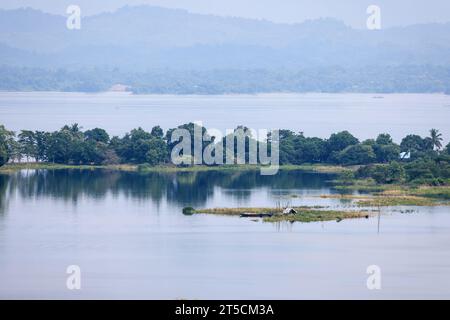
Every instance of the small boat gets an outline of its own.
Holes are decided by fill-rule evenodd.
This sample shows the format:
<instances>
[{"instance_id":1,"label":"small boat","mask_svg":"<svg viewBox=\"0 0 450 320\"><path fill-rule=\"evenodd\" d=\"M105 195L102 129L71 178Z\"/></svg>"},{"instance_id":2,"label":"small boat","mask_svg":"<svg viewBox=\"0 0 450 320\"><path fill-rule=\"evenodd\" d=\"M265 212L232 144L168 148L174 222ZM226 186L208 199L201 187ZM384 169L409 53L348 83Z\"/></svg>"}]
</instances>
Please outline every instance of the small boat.
<instances>
[{"instance_id":1,"label":"small boat","mask_svg":"<svg viewBox=\"0 0 450 320\"><path fill-rule=\"evenodd\" d=\"M243 213L239 216L242 218L258 218L271 217L274 215L271 213Z\"/></svg>"}]
</instances>

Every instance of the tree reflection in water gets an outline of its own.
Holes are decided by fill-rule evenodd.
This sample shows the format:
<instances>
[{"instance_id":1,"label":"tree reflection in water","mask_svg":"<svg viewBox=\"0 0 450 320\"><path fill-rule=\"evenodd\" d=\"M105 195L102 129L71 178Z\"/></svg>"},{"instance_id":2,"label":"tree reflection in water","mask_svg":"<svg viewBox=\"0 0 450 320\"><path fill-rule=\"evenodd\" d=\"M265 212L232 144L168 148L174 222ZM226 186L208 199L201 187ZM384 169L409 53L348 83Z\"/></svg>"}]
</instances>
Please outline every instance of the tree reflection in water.
<instances>
[{"instance_id":1,"label":"tree reflection in water","mask_svg":"<svg viewBox=\"0 0 450 320\"><path fill-rule=\"evenodd\" d=\"M6 210L8 199L8 187L10 176L5 174L0 174L0 216L3 215Z\"/></svg>"},{"instance_id":2,"label":"tree reflection in water","mask_svg":"<svg viewBox=\"0 0 450 320\"><path fill-rule=\"evenodd\" d=\"M100 169L88 170L66 169L68 170L25 170L9 175L0 175L0 212L4 212L7 204L9 195L17 190L22 198L37 198L48 197L70 201L75 204L84 197L95 199L103 199L109 194L115 197L121 196L141 200L150 199L156 203L161 202L164 198L169 202L181 205L192 205L197 206L205 204L209 197L213 196L214 190L218 187L244 200L249 198L253 188L269 188L275 193L281 190L306 188L311 189L323 188L327 181L331 179L330 175L304 172L300 171L280 171L276 176L261 176L258 170L252 171L215 171L164 173L148 173L124 172Z\"/></svg>"}]
</instances>

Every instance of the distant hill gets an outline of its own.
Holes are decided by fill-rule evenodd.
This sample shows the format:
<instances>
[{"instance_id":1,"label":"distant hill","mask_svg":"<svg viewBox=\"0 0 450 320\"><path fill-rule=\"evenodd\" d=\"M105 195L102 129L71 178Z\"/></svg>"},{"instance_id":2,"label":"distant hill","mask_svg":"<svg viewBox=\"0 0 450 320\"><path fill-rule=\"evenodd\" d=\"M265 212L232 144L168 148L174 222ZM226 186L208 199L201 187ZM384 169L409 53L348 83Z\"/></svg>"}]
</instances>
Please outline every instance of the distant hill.
<instances>
[{"instance_id":1,"label":"distant hill","mask_svg":"<svg viewBox=\"0 0 450 320\"><path fill-rule=\"evenodd\" d=\"M448 82L450 76L446 70L450 65L450 24L427 24L373 31L353 29L334 19L322 19L296 24L281 24L268 21L194 14L184 10L170 9L149 6L123 7L117 11L82 18L82 29L74 31L66 29L66 17L44 13L34 9L0 10L0 65L9 69L8 81L13 81L18 88L25 81L15 74L40 75L51 80L58 68L71 72L83 69L86 76L94 68L100 73L97 77L105 78L108 72L98 71L116 69L130 76L128 83L119 78L121 84L133 83L145 88L146 82L141 83L131 76L147 72L154 74L165 69L169 70L167 77L184 83L186 79L191 79L189 72L203 73L208 71L217 78L221 73L217 70L225 70L226 77L211 79L219 85L223 81L225 88L233 77L231 70L241 74L246 70L264 71L266 75L278 75L276 88L290 90L295 72L307 69L314 81L323 81L324 90L330 86L331 77L339 87L339 76L345 84L348 79L364 79L362 83L352 83L351 88L370 88L369 74L375 75L373 86L383 79L391 79L393 87L397 79L392 79L392 68L404 70L398 75L399 89L412 88L402 82L422 80L423 87L412 85L420 91L443 91L443 82ZM40 68L29 71L15 72L13 68ZM319 73L326 69L323 79L314 75ZM5 89L9 84L0 84L0 89ZM322 88L319 83L313 87ZM98 88L104 85L93 85Z\"/></svg>"},{"instance_id":2,"label":"distant hill","mask_svg":"<svg viewBox=\"0 0 450 320\"><path fill-rule=\"evenodd\" d=\"M19 55L12 51L7 57L8 64L36 66L54 65L63 66L93 66L104 65L141 68L168 67L181 68L269 68L335 65L347 67L366 65L421 64L450 65L450 24L428 24L374 31L353 29L334 19L323 19L297 24L278 24L267 21L193 14L186 11L147 6L123 7L113 13L108 13L82 18L82 30L74 31L66 29L66 17L48 14L32 9L0 10L0 42L3 52L6 47L21 50ZM36 53L32 58L26 55L31 52Z\"/></svg>"}]
</instances>

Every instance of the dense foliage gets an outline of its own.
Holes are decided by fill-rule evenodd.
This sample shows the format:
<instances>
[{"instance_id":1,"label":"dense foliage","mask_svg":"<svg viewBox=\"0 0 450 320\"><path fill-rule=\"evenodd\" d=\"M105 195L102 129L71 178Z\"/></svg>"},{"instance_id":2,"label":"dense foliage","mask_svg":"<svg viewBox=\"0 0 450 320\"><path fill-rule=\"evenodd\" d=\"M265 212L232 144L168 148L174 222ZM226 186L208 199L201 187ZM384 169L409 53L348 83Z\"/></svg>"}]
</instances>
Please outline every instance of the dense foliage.
<instances>
[{"instance_id":1,"label":"dense foliage","mask_svg":"<svg viewBox=\"0 0 450 320\"><path fill-rule=\"evenodd\" d=\"M327 140L316 137L306 137L302 134L287 130L280 130L280 165L296 165L317 163L343 165L360 165L355 175L360 178L371 178L380 183L392 183L404 181L444 184L450 179L450 144L443 148L441 135L437 130L431 129L429 138L416 135L407 135L399 145L394 142L389 134L381 134L375 139L369 139L361 142L348 131L344 131L332 134ZM78 165L139 164L144 164L152 166L170 164L170 155L174 147L182 138L171 141L172 135L175 129L170 129L165 133L158 125L148 132L141 128L134 129L122 137L110 137L106 131L99 128L83 131L76 123L53 132L23 130L17 135L0 125L0 165L13 161L31 161ZM214 144L222 143L224 147L223 157L232 156L236 162L237 150L226 149L226 137L216 141L215 137L209 136L205 127L197 127L203 134L202 152ZM234 134L245 134L245 161L249 160L249 145L253 138L245 127L239 125ZM192 138L191 154L182 155L194 158L194 133L197 125L190 123L177 127L188 131ZM270 147L270 135L265 143Z\"/></svg>"},{"instance_id":2,"label":"dense foliage","mask_svg":"<svg viewBox=\"0 0 450 320\"><path fill-rule=\"evenodd\" d=\"M16 145L16 144L14 140L14 133L5 129L4 125L0 125L0 166L1 166L8 162L10 158L13 154L13 149Z\"/></svg>"},{"instance_id":3,"label":"dense foliage","mask_svg":"<svg viewBox=\"0 0 450 320\"><path fill-rule=\"evenodd\" d=\"M236 93L285 92L325 92L412 93L439 93L449 91L450 73L450 67L424 66L396 66L379 68L363 67L345 68L341 67L303 68L282 69L278 70L268 69L216 69L202 70L149 69L144 71L126 71L115 68L52 69L21 67L15 67L3 65L0 69L0 91L62 91L95 92L107 91L116 84L125 84L129 90L137 94L153 93L158 94L213 94Z\"/></svg>"}]
</instances>

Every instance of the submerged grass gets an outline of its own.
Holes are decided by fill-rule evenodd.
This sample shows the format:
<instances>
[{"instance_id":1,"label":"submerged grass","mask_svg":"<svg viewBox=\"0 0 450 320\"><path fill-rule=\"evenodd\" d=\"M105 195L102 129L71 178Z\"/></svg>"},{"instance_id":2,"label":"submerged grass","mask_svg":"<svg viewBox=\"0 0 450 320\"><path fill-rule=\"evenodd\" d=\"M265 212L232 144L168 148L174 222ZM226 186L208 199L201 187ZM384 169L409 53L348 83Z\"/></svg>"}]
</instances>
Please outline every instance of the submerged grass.
<instances>
[{"instance_id":1,"label":"submerged grass","mask_svg":"<svg viewBox=\"0 0 450 320\"><path fill-rule=\"evenodd\" d=\"M362 195L344 194L323 194L317 197L324 199L336 199L351 200L355 200L359 199L361 200L372 199L373 197L373 195Z\"/></svg>"},{"instance_id":2,"label":"submerged grass","mask_svg":"<svg viewBox=\"0 0 450 320\"><path fill-rule=\"evenodd\" d=\"M422 187L415 189L411 190L411 194L418 196L432 198L450 200L450 186L442 186L440 187Z\"/></svg>"},{"instance_id":3,"label":"submerged grass","mask_svg":"<svg viewBox=\"0 0 450 320\"><path fill-rule=\"evenodd\" d=\"M344 191L351 191L372 192L380 192L393 189L399 188L401 186L396 185L378 184L374 181L370 179L356 179L351 181L351 183L347 183L339 180L333 180L335 190Z\"/></svg>"},{"instance_id":4,"label":"submerged grass","mask_svg":"<svg viewBox=\"0 0 450 320\"><path fill-rule=\"evenodd\" d=\"M343 194L334 195L336 194L328 195L320 195L321 198L341 199L355 201L355 204L360 207L400 206L434 206L449 205L448 198L446 198L448 190L447 188L437 187L427 187L429 188L411 189L406 188L390 189L366 195Z\"/></svg>"},{"instance_id":5,"label":"submerged grass","mask_svg":"<svg viewBox=\"0 0 450 320\"><path fill-rule=\"evenodd\" d=\"M408 187L402 186L397 186L397 188L392 188L376 194L374 198L366 201L362 201L358 202L359 205L370 206L434 206L449 205L450 195L450 187L446 186Z\"/></svg>"},{"instance_id":6,"label":"submerged grass","mask_svg":"<svg viewBox=\"0 0 450 320\"><path fill-rule=\"evenodd\" d=\"M271 217L264 218L264 222L279 222L283 221L294 222L302 222L306 223L310 222L331 221L335 221L339 222L345 219L367 218L371 215L366 212L356 211L349 211L327 210L300 210L297 214L291 215L275 215Z\"/></svg>"},{"instance_id":7,"label":"submerged grass","mask_svg":"<svg viewBox=\"0 0 450 320\"><path fill-rule=\"evenodd\" d=\"M444 204L435 200L422 197L412 196L378 196L374 198L367 200L363 200L357 201L357 205L361 207L368 207L389 206L436 206Z\"/></svg>"},{"instance_id":8,"label":"submerged grass","mask_svg":"<svg viewBox=\"0 0 450 320\"><path fill-rule=\"evenodd\" d=\"M449 205L450 195L450 186L420 186L409 184L378 184L370 179L360 179L347 184L336 185L334 188L339 191L346 192L354 191L367 192L373 194L374 198L359 201L358 204L364 206L409 206L426 206ZM348 195L347 198L358 200L356 195Z\"/></svg>"},{"instance_id":9,"label":"submerged grass","mask_svg":"<svg viewBox=\"0 0 450 320\"><path fill-rule=\"evenodd\" d=\"M278 208L260 207L262 208L221 208L203 209L199 209L194 211L194 213L199 214L214 214L219 215L238 216L245 213L254 213L258 214L273 213L281 213L281 210Z\"/></svg>"}]
</instances>

